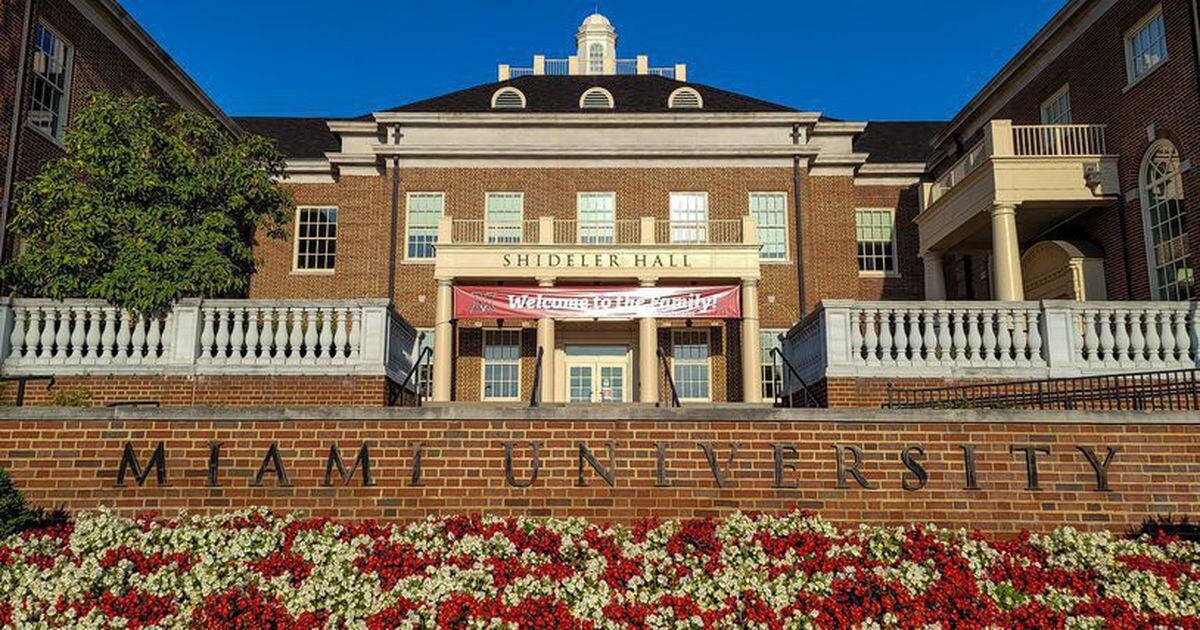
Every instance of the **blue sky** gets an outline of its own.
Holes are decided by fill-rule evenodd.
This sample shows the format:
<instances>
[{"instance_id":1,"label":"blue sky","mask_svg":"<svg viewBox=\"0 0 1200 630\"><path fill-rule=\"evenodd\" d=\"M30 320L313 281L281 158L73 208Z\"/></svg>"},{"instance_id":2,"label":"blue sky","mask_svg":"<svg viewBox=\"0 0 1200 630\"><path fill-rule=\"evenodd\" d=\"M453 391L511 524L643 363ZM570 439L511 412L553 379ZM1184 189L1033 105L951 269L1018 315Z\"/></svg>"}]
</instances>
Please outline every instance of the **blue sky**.
<instances>
[{"instance_id":1,"label":"blue sky","mask_svg":"<svg viewBox=\"0 0 1200 630\"><path fill-rule=\"evenodd\" d=\"M618 27L620 57L649 53L652 65L687 62L691 80L840 118L866 120L948 120L1062 5L1065 0L742 0L602 0L600 8ZM573 53L575 27L597 6L594 0L453 0L440 2L395 0L121 0L126 8L231 115L353 116L494 80L498 62L528 65L534 52L560 57Z\"/></svg>"}]
</instances>

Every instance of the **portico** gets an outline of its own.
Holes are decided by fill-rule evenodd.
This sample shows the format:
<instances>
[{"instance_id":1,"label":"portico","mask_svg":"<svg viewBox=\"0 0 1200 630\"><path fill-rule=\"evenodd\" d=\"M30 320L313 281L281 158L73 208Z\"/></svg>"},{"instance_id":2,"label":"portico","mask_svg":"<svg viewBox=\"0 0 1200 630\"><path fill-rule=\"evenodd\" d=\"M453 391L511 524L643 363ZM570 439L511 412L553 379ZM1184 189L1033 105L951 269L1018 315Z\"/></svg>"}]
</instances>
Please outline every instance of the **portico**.
<instances>
[{"instance_id":1,"label":"portico","mask_svg":"<svg viewBox=\"0 0 1200 630\"><path fill-rule=\"evenodd\" d=\"M758 315L759 247L754 219L684 222L644 218L633 223L636 230L611 227L597 240L592 226L583 232L577 222L543 217L531 223L517 242L488 239L482 225L446 217L441 220L434 275L438 281L432 397L435 402L454 401L455 330L461 319L481 320L505 329L535 321L540 399L544 402L620 402L659 403L662 367L658 358L660 325L667 324L676 329L708 330L699 323L740 321L740 376L744 402L761 403L761 357ZM468 286L479 301L468 307L461 302ZM509 301L488 302L497 296Z\"/></svg>"}]
</instances>

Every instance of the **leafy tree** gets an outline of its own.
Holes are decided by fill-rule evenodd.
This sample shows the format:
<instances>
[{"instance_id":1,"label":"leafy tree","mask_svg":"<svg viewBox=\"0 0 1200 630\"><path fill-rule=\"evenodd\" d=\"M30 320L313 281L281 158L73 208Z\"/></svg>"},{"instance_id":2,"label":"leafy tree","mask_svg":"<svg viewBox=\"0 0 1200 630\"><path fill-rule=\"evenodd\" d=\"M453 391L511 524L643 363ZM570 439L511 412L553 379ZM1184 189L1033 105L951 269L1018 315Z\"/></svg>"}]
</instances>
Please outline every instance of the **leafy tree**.
<instances>
[{"instance_id":1,"label":"leafy tree","mask_svg":"<svg viewBox=\"0 0 1200 630\"><path fill-rule=\"evenodd\" d=\"M184 297L228 297L244 294L255 268L253 241L260 229L270 238L283 238L285 222L293 205L289 194L276 183L283 174L284 160L271 141L257 136L233 136L208 116L180 110L150 97L121 97L96 93L75 117L65 139L65 156L50 162L16 191L12 229L25 247L4 271L4 281L20 295L53 298L99 298L131 311L159 314Z\"/></svg>"}]
</instances>

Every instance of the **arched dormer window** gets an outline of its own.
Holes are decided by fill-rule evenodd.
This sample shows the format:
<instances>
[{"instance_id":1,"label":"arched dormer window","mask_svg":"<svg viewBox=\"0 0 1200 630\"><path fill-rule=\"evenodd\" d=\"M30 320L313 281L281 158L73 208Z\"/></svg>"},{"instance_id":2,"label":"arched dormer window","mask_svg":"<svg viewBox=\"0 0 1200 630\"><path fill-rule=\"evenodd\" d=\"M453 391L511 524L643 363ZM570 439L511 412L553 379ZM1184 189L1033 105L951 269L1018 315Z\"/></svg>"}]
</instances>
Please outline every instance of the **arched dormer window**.
<instances>
[{"instance_id":1,"label":"arched dormer window","mask_svg":"<svg viewBox=\"0 0 1200 630\"><path fill-rule=\"evenodd\" d=\"M604 47L602 43L596 42L590 45L588 53L588 68L590 74L602 74L604 70Z\"/></svg>"},{"instance_id":2,"label":"arched dormer window","mask_svg":"<svg viewBox=\"0 0 1200 630\"><path fill-rule=\"evenodd\" d=\"M612 94L606 89L599 87L593 87L584 92L581 96L579 105L581 109L613 109L614 105L614 100Z\"/></svg>"},{"instance_id":3,"label":"arched dormer window","mask_svg":"<svg viewBox=\"0 0 1200 630\"><path fill-rule=\"evenodd\" d=\"M1195 296L1194 270L1190 260L1186 211L1179 155L1175 145L1167 140L1159 140L1151 145L1145 156L1140 173L1140 188L1144 231L1153 297L1159 300L1188 300Z\"/></svg>"},{"instance_id":4,"label":"arched dormer window","mask_svg":"<svg viewBox=\"0 0 1200 630\"><path fill-rule=\"evenodd\" d=\"M671 109L703 109L703 99L699 92L692 88L688 87L681 87L672 92L668 100L668 107Z\"/></svg>"},{"instance_id":5,"label":"arched dormer window","mask_svg":"<svg viewBox=\"0 0 1200 630\"><path fill-rule=\"evenodd\" d=\"M491 105L493 109L524 109L526 106L526 99L523 93L515 87L503 87L493 94Z\"/></svg>"}]
</instances>

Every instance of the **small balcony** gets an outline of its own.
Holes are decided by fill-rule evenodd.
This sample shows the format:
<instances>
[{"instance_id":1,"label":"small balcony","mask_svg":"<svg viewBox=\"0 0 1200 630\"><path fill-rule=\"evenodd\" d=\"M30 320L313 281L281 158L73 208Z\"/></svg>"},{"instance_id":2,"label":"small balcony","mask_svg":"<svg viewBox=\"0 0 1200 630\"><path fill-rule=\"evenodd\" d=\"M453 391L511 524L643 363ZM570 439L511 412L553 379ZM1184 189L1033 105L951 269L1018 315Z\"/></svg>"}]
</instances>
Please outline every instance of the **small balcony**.
<instances>
[{"instance_id":1,"label":"small balcony","mask_svg":"<svg viewBox=\"0 0 1200 630\"><path fill-rule=\"evenodd\" d=\"M1008 120L994 120L985 129L984 137L936 181L922 186L921 212L917 218L922 253L959 248L988 249L993 241L988 216L997 207L1015 208L1018 238L1022 241L1034 238L1083 211L1114 202L1119 193L1117 156L1107 152L1105 125L1014 125Z\"/></svg>"},{"instance_id":2,"label":"small balcony","mask_svg":"<svg viewBox=\"0 0 1200 630\"><path fill-rule=\"evenodd\" d=\"M440 220L435 275L440 279L495 278L582 277L596 279L656 279L669 277L742 279L759 277L759 244L756 224L751 216L738 219L700 220L671 220L648 217L607 221L585 221L549 217L502 223L446 217Z\"/></svg>"}]
</instances>

